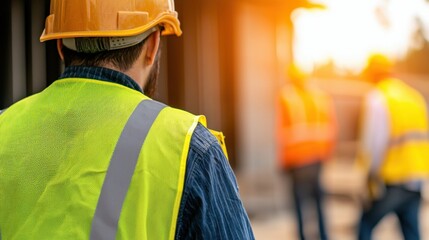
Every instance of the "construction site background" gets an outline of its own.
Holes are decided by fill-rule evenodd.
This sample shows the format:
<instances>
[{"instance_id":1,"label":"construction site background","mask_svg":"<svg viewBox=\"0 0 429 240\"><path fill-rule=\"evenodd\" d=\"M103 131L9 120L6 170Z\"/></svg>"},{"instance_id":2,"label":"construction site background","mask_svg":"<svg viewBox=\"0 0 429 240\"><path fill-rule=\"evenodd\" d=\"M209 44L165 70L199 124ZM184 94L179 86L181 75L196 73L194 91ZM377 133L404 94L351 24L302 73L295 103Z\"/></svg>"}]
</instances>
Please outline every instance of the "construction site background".
<instances>
[{"instance_id":1,"label":"construction site background","mask_svg":"<svg viewBox=\"0 0 429 240\"><path fill-rule=\"evenodd\" d=\"M322 174L322 184L326 193L326 198L324 204L328 234L333 240L352 240L357 238L357 227L362 209L363 199L367 190L366 174L356 163L356 156L358 137L359 114L364 93L371 87L367 82L357 79L312 79L311 81L333 96L339 124L339 137L334 155L331 160L324 164ZM259 165L254 171L244 172L238 172L237 175L240 186L240 192L251 219L257 239L298 239L294 214L294 207L288 177L281 173L276 166L276 162L261 156ZM391 214L386 218L374 229L374 239L381 239L398 240L403 239L395 214ZM420 216L421 222L422 239L429 239L429 187L427 183L423 192L423 198ZM429 77L414 75L397 75L403 80L418 90L429 100ZM304 216L306 225L310 226L309 232L310 236L317 236L317 216Z\"/></svg>"}]
</instances>

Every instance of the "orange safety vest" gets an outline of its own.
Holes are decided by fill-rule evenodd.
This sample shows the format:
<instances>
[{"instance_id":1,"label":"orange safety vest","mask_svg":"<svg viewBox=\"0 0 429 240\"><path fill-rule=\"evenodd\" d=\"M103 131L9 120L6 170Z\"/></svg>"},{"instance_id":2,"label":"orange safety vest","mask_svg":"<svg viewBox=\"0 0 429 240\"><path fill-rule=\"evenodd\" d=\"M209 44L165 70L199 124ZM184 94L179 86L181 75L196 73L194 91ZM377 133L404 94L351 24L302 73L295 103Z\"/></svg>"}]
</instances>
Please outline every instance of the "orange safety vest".
<instances>
[{"instance_id":1,"label":"orange safety vest","mask_svg":"<svg viewBox=\"0 0 429 240\"><path fill-rule=\"evenodd\" d=\"M283 88L280 94L280 99L278 119L277 139L278 145L278 156L281 166L286 168L297 167L327 159L332 152L336 135L336 120L333 107L332 100L328 95L317 89L301 89L294 87Z\"/></svg>"}]
</instances>

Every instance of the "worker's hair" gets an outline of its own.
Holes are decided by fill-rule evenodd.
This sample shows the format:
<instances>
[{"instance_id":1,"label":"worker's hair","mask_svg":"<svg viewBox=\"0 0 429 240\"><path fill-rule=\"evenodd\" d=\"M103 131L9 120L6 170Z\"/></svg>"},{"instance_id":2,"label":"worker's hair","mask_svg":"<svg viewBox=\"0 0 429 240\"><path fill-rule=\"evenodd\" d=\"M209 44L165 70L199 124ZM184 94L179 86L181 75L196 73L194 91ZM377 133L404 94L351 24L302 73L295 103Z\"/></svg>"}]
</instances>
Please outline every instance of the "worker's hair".
<instances>
[{"instance_id":1,"label":"worker's hair","mask_svg":"<svg viewBox=\"0 0 429 240\"><path fill-rule=\"evenodd\" d=\"M107 51L103 51L94 53L87 53L79 52L66 48L68 47L63 46L62 51L63 51L64 59L65 66L86 66L99 67L109 63L110 64L122 71L126 71L130 69L141 53L145 42L145 39L143 41L133 46L121 49Z\"/></svg>"}]
</instances>

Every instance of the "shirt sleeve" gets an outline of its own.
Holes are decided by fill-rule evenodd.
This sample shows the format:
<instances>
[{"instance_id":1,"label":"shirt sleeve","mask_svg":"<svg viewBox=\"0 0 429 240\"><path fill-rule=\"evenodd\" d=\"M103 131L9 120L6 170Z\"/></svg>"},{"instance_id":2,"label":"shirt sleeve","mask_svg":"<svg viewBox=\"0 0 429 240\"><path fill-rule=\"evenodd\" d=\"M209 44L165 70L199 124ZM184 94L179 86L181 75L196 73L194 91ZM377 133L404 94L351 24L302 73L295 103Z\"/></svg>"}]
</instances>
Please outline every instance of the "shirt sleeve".
<instances>
[{"instance_id":1,"label":"shirt sleeve","mask_svg":"<svg viewBox=\"0 0 429 240\"><path fill-rule=\"evenodd\" d=\"M215 138L206 128L199 124L194 132L191 142L188 158L185 179L185 185L178 217L176 232L176 239L254 239L249 219L241 201L235 176L220 146Z\"/></svg>"},{"instance_id":2,"label":"shirt sleeve","mask_svg":"<svg viewBox=\"0 0 429 240\"><path fill-rule=\"evenodd\" d=\"M388 146L389 142L389 132L390 126L387 109L387 106L383 97L380 92L375 90L369 93L366 98L364 104L364 109L362 130L361 135L362 139L361 146L362 150L365 152L367 157L370 162L370 172L375 175L378 171L383 160L385 152Z\"/></svg>"}]
</instances>

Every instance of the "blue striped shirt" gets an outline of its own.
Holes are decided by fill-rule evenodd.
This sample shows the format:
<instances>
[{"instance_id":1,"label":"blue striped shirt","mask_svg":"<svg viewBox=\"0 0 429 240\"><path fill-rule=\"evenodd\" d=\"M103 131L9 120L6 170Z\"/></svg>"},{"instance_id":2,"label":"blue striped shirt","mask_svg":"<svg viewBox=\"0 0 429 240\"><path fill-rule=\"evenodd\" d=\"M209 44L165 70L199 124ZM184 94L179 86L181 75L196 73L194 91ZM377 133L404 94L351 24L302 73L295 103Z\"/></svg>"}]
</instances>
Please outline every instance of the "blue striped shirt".
<instances>
[{"instance_id":1,"label":"blue striped shirt","mask_svg":"<svg viewBox=\"0 0 429 240\"><path fill-rule=\"evenodd\" d=\"M254 239L254 237L249 219L241 201L235 176L216 138L203 126L200 123L196 128L192 137L187 161L187 165L184 189L179 212L176 230L176 239ZM72 66L66 68L60 78L70 78L72 77L93 79L111 82L123 85L138 91L142 92L142 89L129 77L122 73L105 68L93 67Z\"/></svg>"}]
</instances>

